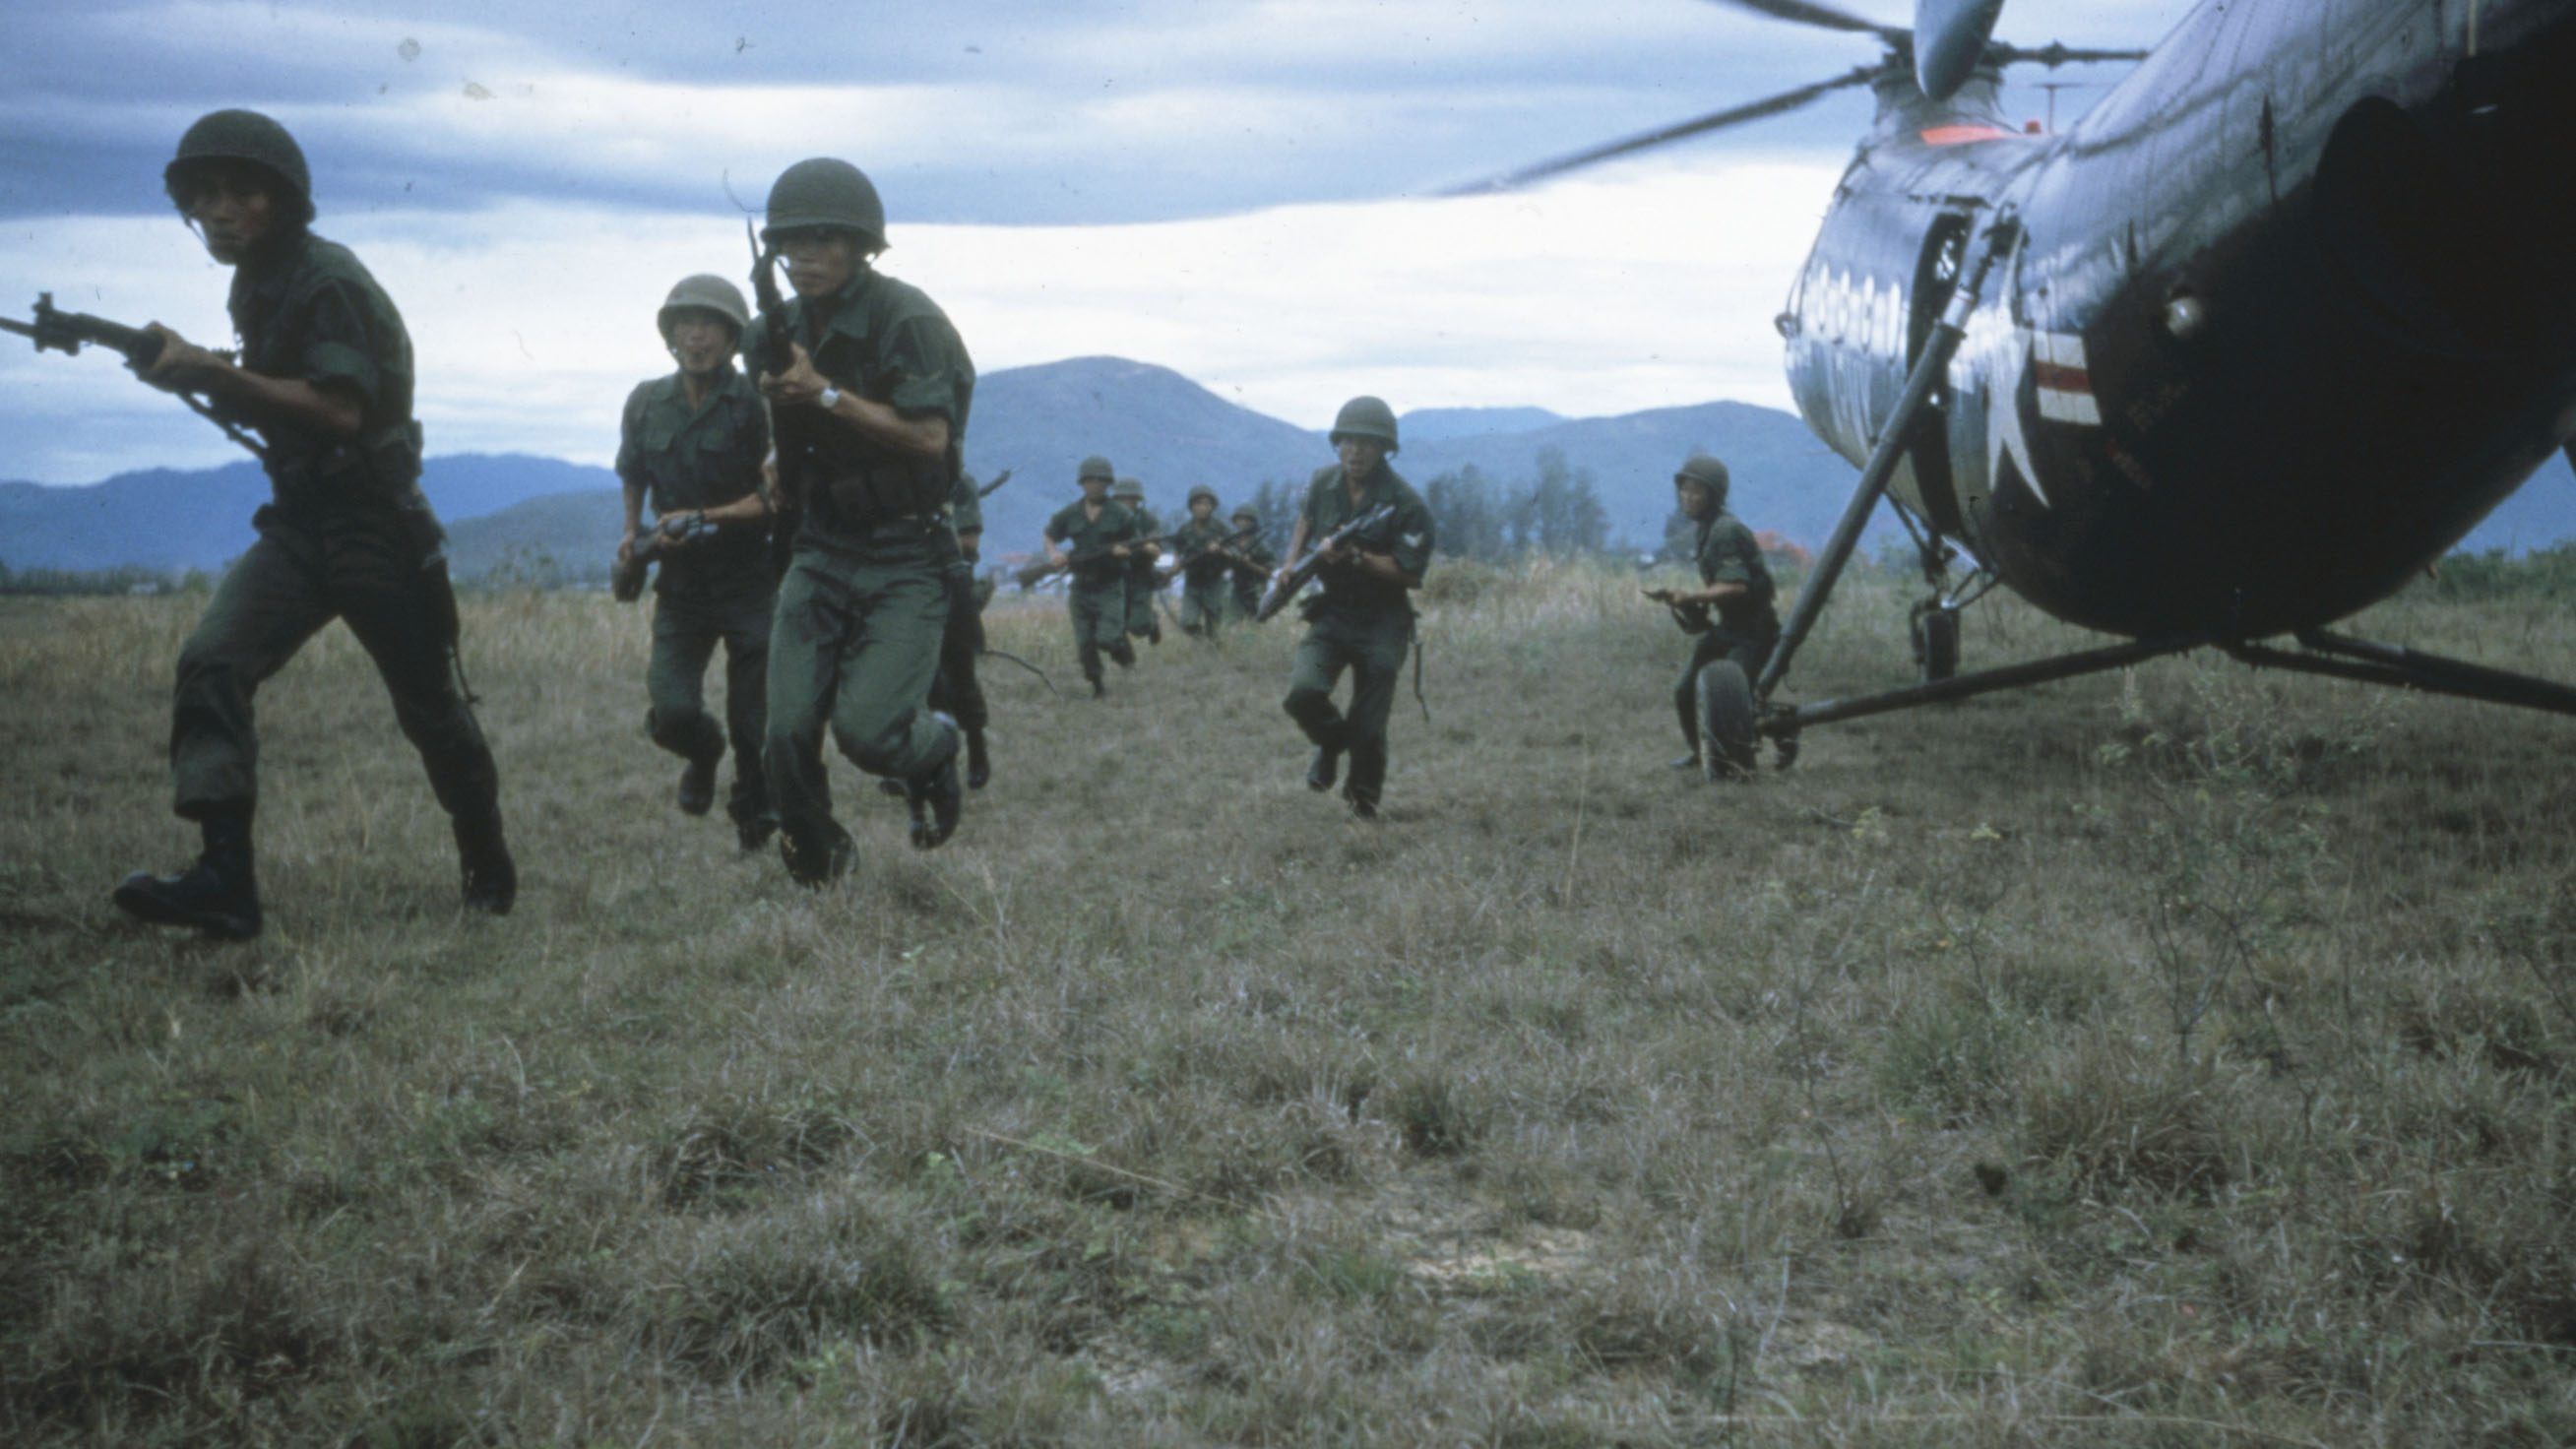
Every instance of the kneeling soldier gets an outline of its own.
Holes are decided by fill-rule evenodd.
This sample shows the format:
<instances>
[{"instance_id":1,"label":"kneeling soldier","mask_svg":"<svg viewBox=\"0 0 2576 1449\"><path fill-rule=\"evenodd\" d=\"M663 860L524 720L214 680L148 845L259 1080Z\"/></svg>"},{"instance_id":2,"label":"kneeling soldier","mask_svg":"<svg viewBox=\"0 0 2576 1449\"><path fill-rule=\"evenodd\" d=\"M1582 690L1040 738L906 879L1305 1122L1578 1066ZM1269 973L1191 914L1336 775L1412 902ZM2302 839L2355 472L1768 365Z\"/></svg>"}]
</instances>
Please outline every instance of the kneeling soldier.
<instances>
[{"instance_id":1,"label":"kneeling soldier","mask_svg":"<svg viewBox=\"0 0 2576 1449\"><path fill-rule=\"evenodd\" d=\"M656 318L678 372L637 386L626 403L616 469L623 487L626 527L619 557L631 564L643 529L641 511L649 492L658 569L647 729L655 744L687 761L676 794L681 811L702 816L712 807L716 771L730 735L736 767L728 809L743 849L758 849L776 829L761 768L768 643L776 590L767 555L768 503L761 490L761 469L770 445L767 415L755 387L733 364L750 316L740 292L724 278L701 274L677 283ZM726 725L720 729L703 708L702 676L720 640L726 651ZM678 543L672 528L715 525Z\"/></svg>"},{"instance_id":2,"label":"kneeling soldier","mask_svg":"<svg viewBox=\"0 0 2576 1449\"><path fill-rule=\"evenodd\" d=\"M1330 436L1340 461L1315 473L1291 540L1281 579L1293 572L1309 543L1384 505L1393 517L1369 537L1348 541L1322 556L1322 593L1304 607L1310 628L1298 647L1284 707L1315 747L1306 782L1319 793L1333 787L1342 755L1348 753L1350 769L1343 795L1360 818L1375 817L1388 765L1387 723L1415 623L1408 592L1421 587L1433 547L1433 520L1422 498L1385 462L1398 445L1395 415L1383 400L1362 395L1342 407ZM1336 712L1330 695L1345 667L1354 674L1348 714Z\"/></svg>"},{"instance_id":3,"label":"kneeling soldier","mask_svg":"<svg viewBox=\"0 0 2576 1449\"><path fill-rule=\"evenodd\" d=\"M264 114L226 109L191 125L164 174L166 191L217 262L235 268L228 309L242 345L238 361L196 346L154 323L165 346L143 378L169 390L203 394L217 412L259 431L274 498L253 517L260 537L227 573L179 657L171 745L177 814L200 823L204 850L194 867L173 877L133 874L114 891L116 904L140 918L239 940L262 929L250 834L256 796L253 693L335 616L347 622L390 692L399 726L420 754L459 849L464 906L498 916L515 902L516 869L504 841L494 761L465 694L457 657L457 611L446 568L443 532L418 486L423 438L413 415L413 352L395 305L348 249L313 235L309 169L292 136Z\"/></svg>"},{"instance_id":4,"label":"kneeling soldier","mask_svg":"<svg viewBox=\"0 0 2576 1449\"><path fill-rule=\"evenodd\" d=\"M1652 589L1646 596L1671 607L1696 635L1693 653L1676 683L1673 696L1679 725L1690 753L1671 762L1676 769L1699 764L1710 779L1728 778L1750 768L1750 738L1729 742L1705 738L1699 698L1702 671L1723 660L1740 667L1747 685L1758 680L1780 633L1772 580L1752 530L1725 509L1730 479L1726 465L1712 456L1694 455L1674 476L1677 505L1695 526L1691 541L1693 561L1704 586L1697 590Z\"/></svg>"},{"instance_id":5,"label":"kneeling soldier","mask_svg":"<svg viewBox=\"0 0 2576 1449\"><path fill-rule=\"evenodd\" d=\"M771 637L764 764L780 821L782 854L798 882L820 886L850 868L855 845L834 819L821 747L824 730L862 771L906 781L917 807L912 843L927 850L950 838L962 814L958 729L926 706L951 601L944 571L955 555L953 537L942 511L958 473L975 376L967 352L944 313L918 289L874 271L870 260L886 247L884 211L872 183L847 161L816 157L787 168L770 191L763 241L783 256L796 297L756 321L751 332L778 442L782 503L796 509L792 562L780 586Z\"/></svg>"}]
</instances>

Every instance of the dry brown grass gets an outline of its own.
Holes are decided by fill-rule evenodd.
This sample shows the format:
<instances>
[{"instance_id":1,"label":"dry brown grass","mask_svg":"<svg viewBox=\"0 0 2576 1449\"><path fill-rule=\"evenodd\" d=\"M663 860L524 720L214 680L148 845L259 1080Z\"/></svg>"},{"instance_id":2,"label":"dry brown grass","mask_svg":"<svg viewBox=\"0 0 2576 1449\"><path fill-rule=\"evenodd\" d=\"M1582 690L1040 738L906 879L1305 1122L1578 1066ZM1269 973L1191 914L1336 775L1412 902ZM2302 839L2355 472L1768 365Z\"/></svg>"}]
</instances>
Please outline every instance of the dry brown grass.
<instances>
[{"instance_id":1,"label":"dry brown grass","mask_svg":"<svg viewBox=\"0 0 2576 1449\"><path fill-rule=\"evenodd\" d=\"M127 926L104 897L124 869L177 862L189 842L164 812L164 692L190 599L0 603L0 732L11 808L0 819L0 1438L24 1444L475 1443L2546 1444L2576 1438L2576 836L2568 722L2249 673L2212 658L1817 732L1796 771L1719 791L1672 777L1664 690L1682 646L1627 576L1569 567L1527 575L1452 570L1427 623L1432 722L1401 701L1385 822L1358 826L1300 785L1303 750L1279 709L1289 632L1240 630L1213 651L1170 640L1098 705L996 666L998 782L938 854L903 849L900 811L843 774L865 861L846 886L813 896L667 804L674 767L640 737L645 614L587 595L471 598L468 641L527 883L507 922L461 920L441 821L352 641L331 631L263 694L265 940L221 949ZM2538 606L2404 599L2363 631L2576 678L2576 633ZM1902 594L1860 580L1800 668L1818 695L1902 675ZM1971 616L1970 661L2031 655L2070 636L2001 599ZM995 640L1075 683L1059 611L1003 598Z\"/></svg>"}]
</instances>

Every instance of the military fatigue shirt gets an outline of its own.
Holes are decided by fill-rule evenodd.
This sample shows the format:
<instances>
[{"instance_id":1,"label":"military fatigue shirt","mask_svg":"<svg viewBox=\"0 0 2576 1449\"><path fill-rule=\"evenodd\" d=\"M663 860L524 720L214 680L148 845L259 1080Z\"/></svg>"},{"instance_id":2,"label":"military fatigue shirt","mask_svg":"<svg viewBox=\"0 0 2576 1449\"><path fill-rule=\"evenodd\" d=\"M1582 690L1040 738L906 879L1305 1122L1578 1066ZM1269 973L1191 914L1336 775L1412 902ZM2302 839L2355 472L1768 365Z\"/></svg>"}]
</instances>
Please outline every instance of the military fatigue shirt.
<instances>
[{"instance_id":1,"label":"military fatigue shirt","mask_svg":"<svg viewBox=\"0 0 2576 1449\"><path fill-rule=\"evenodd\" d=\"M1087 517L1082 500L1068 505L1051 518L1044 531L1045 538L1059 545L1070 556L1082 560L1087 554L1096 556L1075 564L1074 573L1083 582L1100 582L1122 578L1125 561L1108 558L1107 550L1116 544L1134 541L1145 536L1136 514L1124 505L1112 500L1104 502L1097 518Z\"/></svg>"},{"instance_id":2,"label":"military fatigue shirt","mask_svg":"<svg viewBox=\"0 0 2576 1449\"><path fill-rule=\"evenodd\" d=\"M1186 571L1189 582L1202 585L1221 579L1227 570L1227 561L1212 549L1232 536L1233 530L1212 517L1205 520L1190 519L1183 522L1171 535L1169 542L1175 553L1175 563L1195 549L1205 547L1210 550L1191 564Z\"/></svg>"},{"instance_id":3,"label":"military fatigue shirt","mask_svg":"<svg viewBox=\"0 0 2576 1449\"><path fill-rule=\"evenodd\" d=\"M1394 518L1360 541L1371 552L1390 552L1399 568L1420 580L1426 573L1433 546L1433 519L1423 499L1390 466L1380 463L1357 505L1351 501L1343 467L1337 463L1316 471L1301 512L1308 550L1316 549L1335 528L1382 505L1394 506ZM1322 571L1322 609L1372 614L1390 610L1412 611L1408 591L1403 585L1350 570L1334 569Z\"/></svg>"},{"instance_id":4,"label":"military fatigue shirt","mask_svg":"<svg viewBox=\"0 0 2576 1449\"><path fill-rule=\"evenodd\" d=\"M756 492L769 443L769 423L758 393L748 377L728 363L713 382L703 405L692 409L683 372L641 383L632 392L624 408L616 471L622 482L647 490L655 514L717 507ZM704 590L768 576L764 530L751 524L722 527L715 536L671 552L661 560L656 589Z\"/></svg>"},{"instance_id":5,"label":"military fatigue shirt","mask_svg":"<svg viewBox=\"0 0 2576 1449\"><path fill-rule=\"evenodd\" d=\"M961 471L952 485L947 506L947 512L953 530L959 534L980 533L983 527L981 503L977 485Z\"/></svg>"},{"instance_id":6,"label":"military fatigue shirt","mask_svg":"<svg viewBox=\"0 0 2576 1449\"><path fill-rule=\"evenodd\" d=\"M806 408L783 409L779 417L783 467L803 474L799 539L846 546L862 541L874 525L905 515L931 517L946 503L959 470L976 375L964 345L944 313L920 290L864 266L830 300L829 317L802 297L788 298L782 309L790 333L808 352L817 371L831 383L913 419L935 414L947 420L951 440L944 459L923 459L877 446L843 423ZM767 332L768 315L764 312L748 335L755 345ZM761 357L761 369L776 372L787 360Z\"/></svg>"},{"instance_id":7,"label":"military fatigue shirt","mask_svg":"<svg viewBox=\"0 0 2576 1449\"><path fill-rule=\"evenodd\" d=\"M1154 543L1159 547L1168 547L1169 541L1156 516L1146 507L1140 504L1130 507L1137 519L1140 538ZM1158 561L1140 551L1128 560L1128 572L1130 577L1147 582L1153 582Z\"/></svg>"},{"instance_id":8,"label":"military fatigue shirt","mask_svg":"<svg viewBox=\"0 0 2576 1449\"><path fill-rule=\"evenodd\" d=\"M1774 607L1775 588L1760 549L1750 528L1722 508L1699 526L1693 556L1703 584L1736 583L1749 585L1749 592L1723 601L1715 608L1715 623L1728 632L1749 637L1778 634L1780 626Z\"/></svg>"},{"instance_id":9,"label":"military fatigue shirt","mask_svg":"<svg viewBox=\"0 0 2576 1449\"><path fill-rule=\"evenodd\" d=\"M267 445L265 464L280 511L302 517L369 503L427 506L417 493L423 443L413 415L414 362L407 330L393 302L348 248L299 230L244 262L235 272L227 306L241 344L240 365L249 372L349 391L361 401L360 433L355 439L341 440L288 423L263 421L258 427Z\"/></svg>"}]
</instances>

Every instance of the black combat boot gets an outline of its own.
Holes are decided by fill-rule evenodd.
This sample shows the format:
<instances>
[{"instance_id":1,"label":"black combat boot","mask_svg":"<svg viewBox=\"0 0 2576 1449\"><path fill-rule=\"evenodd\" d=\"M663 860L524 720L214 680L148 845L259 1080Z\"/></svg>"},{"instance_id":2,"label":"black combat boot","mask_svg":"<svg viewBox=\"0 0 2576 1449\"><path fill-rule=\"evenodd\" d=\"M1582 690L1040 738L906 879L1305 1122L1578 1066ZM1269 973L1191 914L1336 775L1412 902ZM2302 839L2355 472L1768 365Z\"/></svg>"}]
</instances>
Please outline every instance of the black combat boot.
<instances>
[{"instance_id":1,"label":"black combat boot","mask_svg":"<svg viewBox=\"0 0 2576 1449\"><path fill-rule=\"evenodd\" d=\"M802 839L793 831L782 831L779 837L782 857L793 880L809 888L820 889L847 873L855 863L855 845L847 834L836 825L830 825L828 835L809 840Z\"/></svg>"},{"instance_id":2,"label":"black combat boot","mask_svg":"<svg viewBox=\"0 0 2576 1449\"><path fill-rule=\"evenodd\" d=\"M262 914L256 888L248 811L206 817L201 823L203 846L198 861L185 871L174 876L154 876L141 871L128 876L113 892L113 902L128 913L151 923L191 927L214 939L240 941L255 938L262 930Z\"/></svg>"},{"instance_id":3,"label":"black combat boot","mask_svg":"<svg viewBox=\"0 0 2576 1449\"><path fill-rule=\"evenodd\" d=\"M966 785L971 790L982 790L990 783L991 769L985 731L979 727L968 727L965 732L967 758Z\"/></svg>"},{"instance_id":4,"label":"black combat boot","mask_svg":"<svg viewBox=\"0 0 2576 1449\"><path fill-rule=\"evenodd\" d=\"M1361 792L1353 788L1345 787L1343 794L1355 818L1366 821L1374 821L1378 816L1378 801L1375 795Z\"/></svg>"},{"instance_id":5,"label":"black combat boot","mask_svg":"<svg viewBox=\"0 0 2576 1449\"><path fill-rule=\"evenodd\" d=\"M678 807L685 813L694 816L703 816L709 813L714 802L717 772L721 755L709 755L690 758L679 779L676 794Z\"/></svg>"},{"instance_id":6,"label":"black combat boot","mask_svg":"<svg viewBox=\"0 0 2576 1449\"><path fill-rule=\"evenodd\" d=\"M1330 791L1338 779L1341 750L1338 745L1320 745L1314 750L1306 776L1306 784L1310 790L1320 793Z\"/></svg>"},{"instance_id":7,"label":"black combat boot","mask_svg":"<svg viewBox=\"0 0 2576 1449\"><path fill-rule=\"evenodd\" d=\"M957 752L954 748L936 768L909 781L908 802L912 811L911 843L920 850L936 849L953 835L961 819L964 791L957 763ZM955 722L944 714L933 714L955 732Z\"/></svg>"},{"instance_id":8,"label":"black combat boot","mask_svg":"<svg viewBox=\"0 0 2576 1449\"><path fill-rule=\"evenodd\" d=\"M514 861L505 841L501 817L497 811L471 820L460 816L452 820L452 831L459 854L462 904L466 909L495 916L508 915L515 903L517 880Z\"/></svg>"},{"instance_id":9,"label":"black combat boot","mask_svg":"<svg viewBox=\"0 0 2576 1449\"><path fill-rule=\"evenodd\" d=\"M1111 659L1122 669L1132 669L1137 661L1137 657L1131 643L1122 637L1110 650Z\"/></svg>"},{"instance_id":10,"label":"black combat boot","mask_svg":"<svg viewBox=\"0 0 2576 1449\"><path fill-rule=\"evenodd\" d=\"M1092 697L1096 699L1104 698L1106 693L1104 680L1098 673L1087 676L1092 691Z\"/></svg>"},{"instance_id":11,"label":"black combat boot","mask_svg":"<svg viewBox=\"0 0 2576 1449\"><path fill-rule=\"evenodd\" d=\"M778 830L778 824L775 816L765 812L737 821L739 849L747 853L761 850Z\"/></svg>"}]
</instances>

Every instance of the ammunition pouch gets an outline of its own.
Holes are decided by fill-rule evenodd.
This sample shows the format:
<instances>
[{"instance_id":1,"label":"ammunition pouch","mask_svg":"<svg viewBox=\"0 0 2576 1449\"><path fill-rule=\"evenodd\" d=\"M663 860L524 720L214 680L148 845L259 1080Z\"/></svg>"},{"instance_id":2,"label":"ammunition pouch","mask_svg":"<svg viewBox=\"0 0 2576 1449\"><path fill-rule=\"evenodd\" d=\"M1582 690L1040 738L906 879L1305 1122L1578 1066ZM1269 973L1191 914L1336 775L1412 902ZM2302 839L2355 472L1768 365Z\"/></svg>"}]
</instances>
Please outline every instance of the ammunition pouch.
<instances>
[{"instance_id":1,"label":"ammunition pouch","mask_svg":"<svg viewBox=\"0 0 2576 1449\"><path fill-rule=\"evenodd\" d=\"M306 517L336 508L417 504L427 511L418 489L423 443L422 429L416 420L368 432L325 448L306 451L277 446L269 453L268 466L277 507L289 516Z\"/></svg>"}]
</instances>

